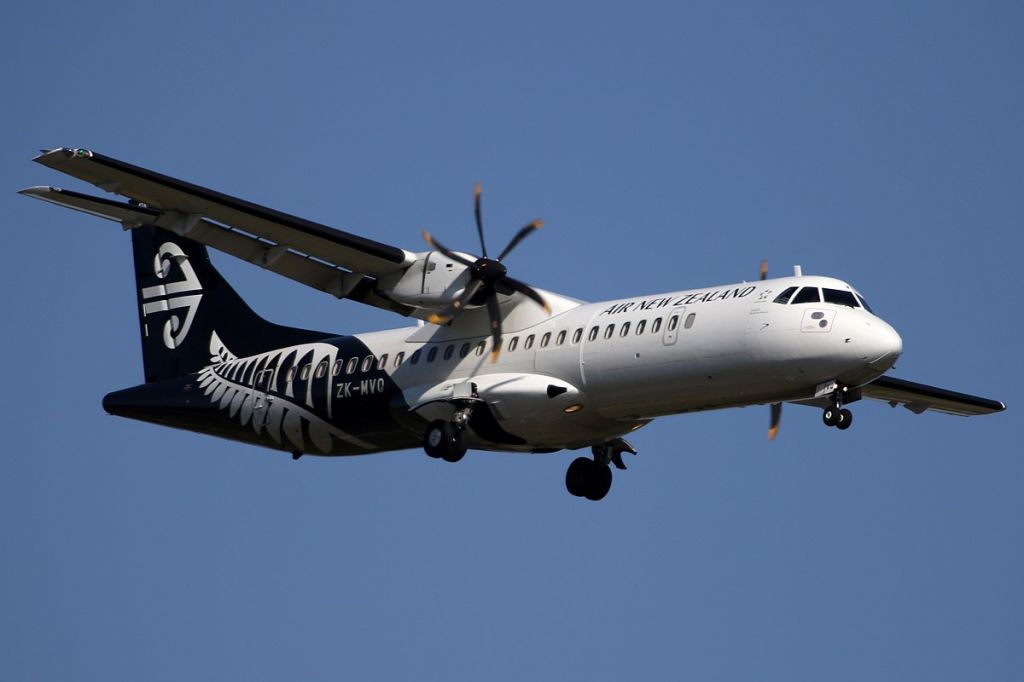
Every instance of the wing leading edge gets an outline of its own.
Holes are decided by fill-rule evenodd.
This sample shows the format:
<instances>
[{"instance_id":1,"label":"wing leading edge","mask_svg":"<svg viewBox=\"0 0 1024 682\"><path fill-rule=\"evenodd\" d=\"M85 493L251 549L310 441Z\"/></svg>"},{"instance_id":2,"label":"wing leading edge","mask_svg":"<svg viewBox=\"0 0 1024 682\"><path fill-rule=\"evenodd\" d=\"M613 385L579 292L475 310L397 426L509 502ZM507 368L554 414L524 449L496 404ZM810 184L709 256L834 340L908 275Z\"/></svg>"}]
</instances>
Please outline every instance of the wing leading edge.
<instances>
[{"instance_id":1,"label":"wing leading edge","mask_svg":"<svg viewBox=\"0 0 1024 682\"><path fill-rule=\"evenodd\" d=\"M882 376L860 389L863 397L885 401L894 407L900 405L917 414L930 410L961 416L972 416L989 414L1005 410L1006 406L1002 402L886 376Z\"/></svg>"}]
</instances>

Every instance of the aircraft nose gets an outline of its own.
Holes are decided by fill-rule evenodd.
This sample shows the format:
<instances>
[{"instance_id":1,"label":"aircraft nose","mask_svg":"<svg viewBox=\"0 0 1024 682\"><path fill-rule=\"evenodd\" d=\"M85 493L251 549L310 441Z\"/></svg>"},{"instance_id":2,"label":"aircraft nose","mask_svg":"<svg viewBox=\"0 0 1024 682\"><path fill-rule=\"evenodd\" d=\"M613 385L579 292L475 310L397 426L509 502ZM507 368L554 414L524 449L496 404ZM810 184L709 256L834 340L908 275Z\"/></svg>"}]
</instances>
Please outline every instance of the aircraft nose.
<instances>
[{"instance_id":1,"label":"aircraft nose","mask_svg":"<svg viewBox=\"0 0 1024 682\"><path fill-rule=\"evenodd\" d=\"M881 372L888 370L896 361L902 351L902 340L898 333L888 324L876 318L869 323L863 338L859 341L862 352L868 361L869 365L874 369Z\"/></svg>"}]
</instances>

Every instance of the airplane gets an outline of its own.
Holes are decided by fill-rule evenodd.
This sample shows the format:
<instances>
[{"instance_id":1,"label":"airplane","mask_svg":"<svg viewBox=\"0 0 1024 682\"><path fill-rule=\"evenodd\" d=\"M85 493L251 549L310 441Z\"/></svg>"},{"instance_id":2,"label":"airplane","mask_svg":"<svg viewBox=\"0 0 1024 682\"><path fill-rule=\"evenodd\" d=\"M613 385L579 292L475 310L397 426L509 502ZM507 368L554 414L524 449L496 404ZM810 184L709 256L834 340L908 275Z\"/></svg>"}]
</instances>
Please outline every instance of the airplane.
<instances>
[{"instance_id":1,"label":"airplane","mask_svg":"<svg viewBox=\"0 0 1024 682\"><path fill-rule=\"evenodd\" d=\"M105 395L102 407L111 414L290 452L292 457L360 455L420 447L431 457L457 463L469 449L529 453L590 449L590 456L576 456L566 471L567 492L592 501L604 499L612 484L611 465L624 470L623 453L637 454L625 437L661 416L752 405L770 406L769 439L777 437L783 402L818 407L825 425L844 431L852 425L850 405L865 397L920 413L930 410L966 417L1005 411L1003 402L886 376L902 351L902 339L850 284L831 277L803 275L798 265L792 276L769 279L764 261L757 280L589 303L533 287L508 275L506 256L543 224L537 220L523 226L496 258L489 255L484 235L479 184L474 188L474 214L481 255L452 251L424 230L429 250L414 252L368 239L189 183L82 148L44 149L33 161L125 198L117 200L50 186L27 187L21 194L120 223L132 240L145 383ZM415 318L418 325L349 335L279 326L258 316L212 265L207 249L215 249L334 296Z\"/></svg>"}]
</instances>

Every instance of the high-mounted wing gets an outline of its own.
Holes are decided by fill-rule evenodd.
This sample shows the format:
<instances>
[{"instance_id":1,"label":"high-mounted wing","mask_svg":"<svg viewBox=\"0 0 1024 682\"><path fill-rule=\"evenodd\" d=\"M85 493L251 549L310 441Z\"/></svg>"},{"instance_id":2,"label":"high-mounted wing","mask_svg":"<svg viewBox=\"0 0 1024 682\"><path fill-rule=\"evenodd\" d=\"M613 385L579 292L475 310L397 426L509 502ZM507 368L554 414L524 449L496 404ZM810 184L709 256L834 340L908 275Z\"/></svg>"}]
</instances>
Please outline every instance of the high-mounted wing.
<instances>
[{"instance_id":1,"label":"high-mounted wing","mask_svg":"<svg viewBox=\"0 0 1024 682\"><path fill-rule=\"evenodd\" d=\"M974 416L1003 411L1007 408L1002 402L912 382L892 377L882 376L860 389L863 397L885 401L894 407L900 404L917 414L930 410L961 416Z\"/></svg>"},{"instance_id":2,"label":"high-mounted wing","mask_svg":"<svg viewBox=\"0 0 1024 682\"><path fill-rule=\"evenodd\" d=\"M60 148L44 152L33 160L41 164L93 184L103 189L129 198L129 202L118 202L51 187L33 187L21 192L25 195L121 222L127 227L151 224L167 229L341 298L348 298L408 315L413 309L379 294L375 286L378 278L403 271L417 259L413 253L262 206L142 168L84 149Z\"/></svg>"}]
</instances>

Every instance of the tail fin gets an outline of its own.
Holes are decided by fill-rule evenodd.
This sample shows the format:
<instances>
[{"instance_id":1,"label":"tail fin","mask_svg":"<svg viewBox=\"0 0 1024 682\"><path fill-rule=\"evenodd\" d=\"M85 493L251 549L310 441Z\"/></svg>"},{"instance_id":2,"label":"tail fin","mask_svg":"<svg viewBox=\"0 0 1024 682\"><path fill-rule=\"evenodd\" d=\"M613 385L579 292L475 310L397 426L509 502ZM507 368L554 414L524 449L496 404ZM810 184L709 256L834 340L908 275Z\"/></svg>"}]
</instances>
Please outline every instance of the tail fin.
<instances>
[{"instance_id":1,"label":"tail fin","mask_svg":"<svg viewBox=\"0 0 1024 682\"><path fill-rule=\"evenodd\" d=\"M246 356L278 347L324 339L336 335L277 325L266 321L253 311L212 265L205 246L165 230L148 226L131 229L146 382L158 381L195 372L211 363L211 341L215 336L236 355Z\"/></svg>"}]
</instances>

